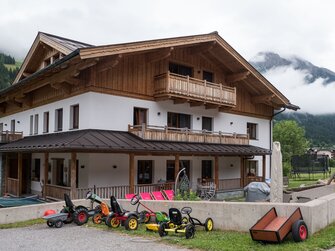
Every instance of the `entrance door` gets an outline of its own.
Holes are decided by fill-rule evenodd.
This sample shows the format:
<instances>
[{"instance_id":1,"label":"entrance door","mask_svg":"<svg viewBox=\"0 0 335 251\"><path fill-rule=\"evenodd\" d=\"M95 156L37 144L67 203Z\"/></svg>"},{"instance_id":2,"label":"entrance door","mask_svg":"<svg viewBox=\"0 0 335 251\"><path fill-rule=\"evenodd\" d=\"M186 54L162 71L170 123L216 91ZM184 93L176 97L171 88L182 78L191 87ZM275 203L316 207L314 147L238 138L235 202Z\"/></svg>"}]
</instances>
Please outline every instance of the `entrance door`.
<instances>
[{"instance_id":1,"label":"entrance door","mask_svg":"<svg viewBox=\"0 0 335 251\"><path fill-rule=\"evenodd\" d=\"M31 154L25 154L23 155L22 164L22 189L21 193L24 194L30 194L31 192Z\"/></svg>"}]
</instances>

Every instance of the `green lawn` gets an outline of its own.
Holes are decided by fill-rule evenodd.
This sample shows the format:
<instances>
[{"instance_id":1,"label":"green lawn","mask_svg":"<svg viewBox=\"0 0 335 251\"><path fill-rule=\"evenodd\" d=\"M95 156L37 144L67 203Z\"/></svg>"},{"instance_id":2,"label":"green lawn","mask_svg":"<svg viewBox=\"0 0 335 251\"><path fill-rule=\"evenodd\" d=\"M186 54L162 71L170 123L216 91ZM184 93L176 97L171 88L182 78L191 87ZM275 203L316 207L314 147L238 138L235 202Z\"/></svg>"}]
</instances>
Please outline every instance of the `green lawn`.
<instances>
[{"instance_id":1,"label":"green lawn","mask_svg":"<svg viewBox=\"0 0 335 251\"><path fill-rule=\"evenodd\" d=\"M185 237L180 234L170 234L167 236L162 238L155 232L146 231L144 225L140 225L138 231L126 231L123 226L116 229L108 228L105 224L97 225L93 224L91 220L89 220L88 227L95 227L107 231L116 231L125 234L136 236L142 236L147 238L151 238L164 243L181 246L187 248L201 250L242 250L265 250L269 251L274 250L292 251L293 250L319 250L328 249L335 246L335 224L331 225L309 238L305 242L295 243L290 236L281 244L264 244L252 241L249 233L229 231L221 231L217 230L212 232L206 232L201 228L197 229L194 239L185 239ZM45 221L41 219L37 219L13 224L8 224L0 225L0 229L18 227L22 227L44 223L47 231L47 227ZM55 230L56 231L63 231L61 229ZM64 227L68 227L65 224Z\"/></svg>"},{"instance_id":2,"label":"green lawn","mask_svg":"<svg viewBox=\"0 0 335 251\"><path fill-rule=\"evenodd\" d=\"M23 62L20 62L16 61L15 65L13 64L4 64L4 65L8 70L11 69L12 70L16 68L16 67L19 68L21 67L22 63Z\"/></svg>"},{"instance_id":3,"label":"green lawn","mask_svg":"<svg viewBox=\"0 0 335 251\"><path fill-rule=\"evenodd\" d=\"M322 180L329 179L329 177L330 177L328 173L324 176L322 173L319 173L315 174L310 174L312 175L304 174L300 174L300 176L298 177L293 177L289 178L289 183L288 188L294 188L298 187L303 184L307 186L310 185L317 184L317 181L321 179ZM335 171L335 167L331 168L331 173L334 173Z\"/></svg>"}]
</instances>

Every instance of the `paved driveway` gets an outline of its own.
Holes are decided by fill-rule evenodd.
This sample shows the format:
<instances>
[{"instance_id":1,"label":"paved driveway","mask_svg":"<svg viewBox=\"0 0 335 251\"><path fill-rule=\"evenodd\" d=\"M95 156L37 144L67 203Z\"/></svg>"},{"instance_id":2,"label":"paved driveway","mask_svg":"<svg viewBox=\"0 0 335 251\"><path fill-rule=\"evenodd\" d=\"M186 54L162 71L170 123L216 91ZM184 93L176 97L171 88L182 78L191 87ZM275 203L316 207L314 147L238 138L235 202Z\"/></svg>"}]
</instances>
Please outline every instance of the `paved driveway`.
<instances>
[{"instance_id":1,"label":"paved driveway","mask_svg":"<svg viewBox=\"0 0 335 251\"><path fill-rule=\"evenodd\" d=\"M50 228L45 224L41 224L23 228L4 229L0 230L0 250L8 251L21 250L27 251L64 250L78 251L91 250L126 250L147 251L151 249L158 250L189 250L176 247L177 246L169 246L158 242L152 239L130 236L118 232L106 231L90 227L83 226L79 227L73 224L67 225L60 229Z\"/></svg>"}]
</instances>

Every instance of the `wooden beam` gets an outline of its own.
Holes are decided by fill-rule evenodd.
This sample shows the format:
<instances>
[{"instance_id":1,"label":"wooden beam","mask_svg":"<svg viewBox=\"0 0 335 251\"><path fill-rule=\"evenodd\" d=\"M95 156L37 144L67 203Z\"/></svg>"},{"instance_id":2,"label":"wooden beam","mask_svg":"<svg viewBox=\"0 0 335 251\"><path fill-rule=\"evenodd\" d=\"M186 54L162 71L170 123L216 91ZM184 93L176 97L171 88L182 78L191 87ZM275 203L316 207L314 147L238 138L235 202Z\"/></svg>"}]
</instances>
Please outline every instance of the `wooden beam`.
<instances>
[{"instance_id":1,"label":"wooden beam","mask_svg":"<svg viewBox=\"0 0 335 251\"><path fill-rule=\"evenodd\" d=\"M182 104L188 102L188 100L186 99L180 98L177 98L173 99L174 104Z\"/></svg>"},{"instance_id":2,"label":"wooden beam","mask_svg":"<svg viewBox=\"0 0 335 251\"><path fill-rule=\"evenodd\" d=\"M174 49L174 47L169 47L167 48L161 49L161 50L157 52L153 52L147 55L146 58L148 63L154 63L158 61L163 60L171 56L171 54Z\"/></svg>"},{"instance_id":3,"label":"wooden beam","mask_svg":"<svg viewBox=\"0 0 335 251\"><path fill-rule=\"evenodd\" d=\"M225 81L228 83L233 83L244 80L247 78L250 73L251 72L247 71L245 72L235 73L227 75L226 74Z\"/></svg>"},{"instance_id":4,"label":"wooden beam","mask_svg":"<svg viewBox=\"0 0 335 251\"><path fill-rule=\"evenodd\" d=\"M190 50L190 54L202 54L208 52L212 50L216 44L216 41L213 41L211 42L197 46L192 47Z\"/></svg>"},{"instance_id":5,"label":"wooden beam","mask_svg":"<svg viewBox=\"0 0 335 251\"><path fill-rule=\"evenodd\" d=\"M44 180L42 180L43 185L42 192L42 196L44 196L45 200L47 195L46 192L46 185L48 184L48 180L49 164L49 153L47 152L45 153L44 154Z\"/></svg>"},{"instance_id":6,"label":"wooden beam","mask_svg":"<svg viewBox=\"0 0 335 251\"><path fill-rule=\"evenodd\" d=\"M18 187L17 196L20 196L22 193L22 153L18 153Z\"/></svg>"},{"instance_id":7,"label":"wooden beam","mask_svg":"<svg viewBox=\"0 0 335 251\"><path fill-rule=\"evenodd\" d=\"M198 101L191 101L190 99L189 103L191 108L192 107L204 105L204 102Z\"/></svg>"},{"instance_id":8,"label":"wooden beam","mask_svg":"<svg viewBox=\"0 0 335 251\"><path fill-rule=\"evenodd\" d=\"M214 178L216 189L217 191L219 187L219 158L216 154L214 160Z\"/></svg>"},{"instance_id":9,"label":"wooden beam","mask_svg":"<svg viewBox=\"0 0 335 251\"><path fill-rule=\"evenodd\" d=\"M134 185L135 173L135 162L134 153L130 153L129 156L129 193L134 193L134 187L135 183Z\"/></svg>"},{"instance_id":10,"label":"wooden beam","mask_svg":"<svg viewBox=\"0 0 335 251\"><path fill-rule=\"evenodd\" d=\"M174 178L175 180L177 176L180 168L180 156L181 155L177 154L175 156L175 171Z\"/></svg>"},{"instance_id":11,"label":"wooden beam","mask_svg":"<svg viewBox=\"0 0 335 251\"><path fill-rule=\"evenodd\" d=\"M123 55L121 54L117 54L119 55L114 55L104 59L98 66L98 72L101 72L109 70L117 66L122 58L123 58Z\"/></svg>"},{"instance_id":12,"label":"wooden beam","mask_svg":"<svg viewBox=\"0 0 335 251\"><path fill-rule=\"evenodd\" d=\"M8 193L8 186L9 170L9 153L6 153L5 156L5 188L4 193Z\"/></svg>"},{"instance_id":13,"label":"wooden beam","mask_svg":"<svg viewBox=\"0 0 335 251\"><path fill-rule=\"evenodd\" d=\"M64 91L64 93L69 94L71 93L71 85L66 82L58 82L50 84L50 88L51 87L54 89L58 90L60 89Z\"/></svg>"},{"instance_id":14,"label":"wooden beam","mask_svg":"<svg viewBox=\"0 0 335 251\"><path fill-rule=\"evenodd\" d=\"M72 199L77 198L76 191L76 170L76 164L77 156L76 152L71 152L71 156L70 173L70 181L71 193L71 197Z\"/></svg>"},{"instance_id":15,"label":"wooden beam","mask_svg":"<svg viewBox=\"0 0 335 251\"><path fill-rule=\"evenodd\" d=\"M264 182L265 181L266 173L266 155L263 155L262 158L262 170L263 168L262 173L262 181Z\"/></svg>"},{"instance_id":16,"label":"wooden beam","mask_svg":"<svg viewBox=\"0 0 335 251\"><path fill-rule=\"evenodd\" d=\"M205 109L216 109L220 107L219 105L213 104L205 104Z\"/></svg>"},{"instance_id":17,"label":"wooden beam","mask_svg":"<svg viewBox=\"0 0 335 251\"><path fill-rule=\"evenodd\" d=\"M260 103L267 103L272 102L272 100L275 96L275 94L268 94L266 95L262 95L253 97L251 101L253 101L251 102L255 104Z\"/></svg>"},{"instance_id":18,"label":"wooden beam","mask_svg":"<svg viewBox=\"0 0 335 251\"><path fill-rule=\"evenodd\" d=\"M245 184L245 175L244 168L245 170L244 163L245 161L243 157L240 157L240 187L243 188Z\"/></svg>"}]
</instances>

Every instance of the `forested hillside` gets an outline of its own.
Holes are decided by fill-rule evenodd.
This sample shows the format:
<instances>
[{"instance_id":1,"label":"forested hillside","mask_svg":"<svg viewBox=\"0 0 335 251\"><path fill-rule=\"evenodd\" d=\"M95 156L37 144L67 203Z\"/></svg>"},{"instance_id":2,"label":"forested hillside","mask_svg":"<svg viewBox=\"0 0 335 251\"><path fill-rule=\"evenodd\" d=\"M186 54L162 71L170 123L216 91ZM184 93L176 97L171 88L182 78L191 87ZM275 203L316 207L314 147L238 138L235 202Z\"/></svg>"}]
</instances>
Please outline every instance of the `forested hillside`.
<instances>
[{"instance_id":1,"label":"forested hillside","mask_svg":"<svg viewBox=\"0 0 335 251\"><path fill-rule=\"evenodd\" d=\"M280 114L275 117L275 121L284 120L294 120L305 129L306 137L312 144L313 147L331 147L335 146L335 114L314 115L306 113L289 112Z\"/></svg>"},{"instance_id":2,"label":"forested hillside","mask_svg":"<svg viewBox=\"0 0 335 251\"><path fill-rule=\"evenodd\" d=\"M0 90L5 88L9 86L13 81L19 69L19 63L18 65L14 58L15 57L12 57L3 53L0 53Z\"/></svg>"}]
</instances>

